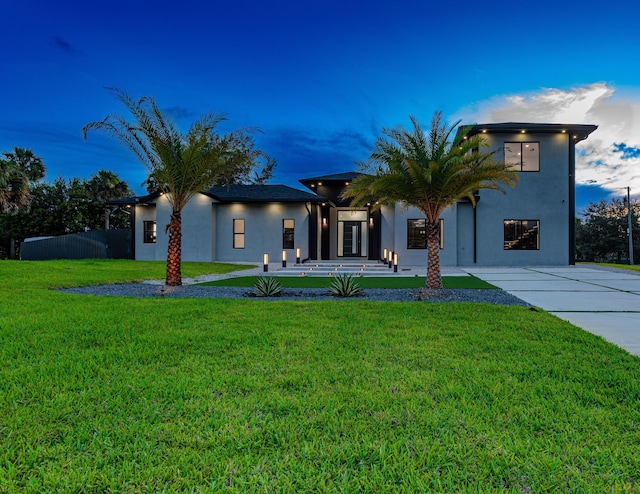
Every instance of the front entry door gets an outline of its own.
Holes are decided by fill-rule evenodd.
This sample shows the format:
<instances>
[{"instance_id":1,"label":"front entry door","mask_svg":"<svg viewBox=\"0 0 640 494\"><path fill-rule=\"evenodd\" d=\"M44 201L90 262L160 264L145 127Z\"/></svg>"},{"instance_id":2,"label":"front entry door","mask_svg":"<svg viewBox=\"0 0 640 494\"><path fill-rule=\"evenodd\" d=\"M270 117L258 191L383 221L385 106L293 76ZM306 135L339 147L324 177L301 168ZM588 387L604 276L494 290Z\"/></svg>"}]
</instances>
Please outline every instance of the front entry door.
<instances>
[{"instance_id":1,"label":"front entry door","mask_svg":"<svg viewBox=\"0 0 640 494\"><path fill-rule=\"evenodd\" d=\"M368 210L362 210L354 211L348 210L342 210L337 213L338 238L337 247L337 254L339 258L344 257L362 257L367 254Z\"/></svg>"},{"instance_id":2,"label":"front entry door","mask_svg":"<svg viewBox=\"0 0 640 494\"><path fill-rule=\"evenodd\" d=\"M344 228L343 243L343 255L346 257L361 257L361 223L356 221L343 221Z\"/></svg>"}]
</instances>

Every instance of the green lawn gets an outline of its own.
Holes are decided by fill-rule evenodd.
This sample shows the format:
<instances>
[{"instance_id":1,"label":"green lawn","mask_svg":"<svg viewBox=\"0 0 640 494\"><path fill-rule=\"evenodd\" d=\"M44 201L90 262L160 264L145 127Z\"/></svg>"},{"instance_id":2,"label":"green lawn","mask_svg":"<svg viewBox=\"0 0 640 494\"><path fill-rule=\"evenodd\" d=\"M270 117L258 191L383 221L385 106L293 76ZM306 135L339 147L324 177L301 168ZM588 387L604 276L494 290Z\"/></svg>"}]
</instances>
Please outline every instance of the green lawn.
<instances>
[{"instance_id":1,"label":"green lawn","mask_svg":"<svg viewBox=\"0 0 640 494\"><path fill-rule=\"evenodd\" d=\"M629 270L636 271L640 271L640 265L636 264L632 265L627 264L605 263L578 263L587 265L589 264L616 268Z\"/></svg>"},{"instance_id":2,"label":"green lawn","mask_svg":"<svg viewBox=\"0 0 640 494\"><path fill-rule=\"evenodd\" d=\"M20 262L0 261L0 484L0 492L499 492L638 492L640 485L640 359L540 310L482 304L443 304L310 301L301 302L217 299L134 299L84 296L50 291L55 287L162 277L162 267L152 263L111 261ZM184 265L191 275L214 271L213 265Z\"/></svg>"},{"instance_id":3,"label":"green lawn","mask_svg":"<svg viewBox=\"0 0 640 494\"><path fill-rule=\"evenodd\" d=\"M387 288L391 289L406 288L425 288L425 277L394 277L377 277L365 276L356 279L362 288ZM285 288L329 288L333 278L328 276L279 276L277 278ZM443 276L443 282L444 288L496 289L496 287L474 276ZM200 285L246 287L253 287L258 278L257 276L243 276L202 283Z\"/></svg>"}]
</instances>

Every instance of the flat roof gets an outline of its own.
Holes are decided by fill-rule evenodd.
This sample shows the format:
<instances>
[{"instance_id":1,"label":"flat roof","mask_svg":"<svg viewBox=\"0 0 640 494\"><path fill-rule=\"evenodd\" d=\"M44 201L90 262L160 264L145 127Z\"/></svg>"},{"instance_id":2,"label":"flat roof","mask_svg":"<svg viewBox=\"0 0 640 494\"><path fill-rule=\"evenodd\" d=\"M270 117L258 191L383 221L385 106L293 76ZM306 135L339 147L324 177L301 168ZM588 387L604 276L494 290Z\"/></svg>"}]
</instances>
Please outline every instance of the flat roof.
<instances>
[{"instance_id":1,"label":"flat roof","mask_svg":"<svg viewBox=\"0 0 640 494\"><path fill-rule=\"evenodd\" d=\"M482 133L567 133L573 137L575 143L587 139L590 134L598 128L598 125L586 124L572 124L540 123L508 122L504 123L493 123L483 124L461 125L458 127L457 136L464 131L468 137Z\"/></svg>"}]
</instances>

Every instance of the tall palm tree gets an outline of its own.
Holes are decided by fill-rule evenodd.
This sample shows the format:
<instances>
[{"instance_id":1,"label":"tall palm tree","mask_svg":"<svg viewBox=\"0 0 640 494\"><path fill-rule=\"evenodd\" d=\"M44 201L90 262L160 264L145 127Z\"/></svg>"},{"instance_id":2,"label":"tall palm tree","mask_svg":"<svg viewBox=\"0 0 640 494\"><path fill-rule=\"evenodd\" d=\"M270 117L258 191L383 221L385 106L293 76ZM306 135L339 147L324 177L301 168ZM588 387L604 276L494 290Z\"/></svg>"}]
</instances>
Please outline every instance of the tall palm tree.
<instances>
[{"instance_id":1,"label":"tall palm tree","mask_svg":"<svg viewBox=\"0 0 640 494\"><path fill-rule=\"evenodd\" d=\"M147 168L157 187L158 191L165 194L171 210L170 222L167 229L169 235L167 259L166 284L170 286L181 285L181 212L195 194L219 182L229 174L237 161L237 152L231 145L229 139L216 133L215 128L225 117L211 113L203 115L200 119L193 123L186 134L180 133L173 122L163 115L151 97L144 97L138 100L117 89L109 89L129 111L134 119L131 123L118 114L110 115L101 121L91 122L83 127L82 132L85 139L88 131L94 129L118 140L127 146Z\"/></svg>"},{"instance_id":2,"label":"tall palm tree","mask_svg":"<svg viewBox=\"0 0 640 494\"><path fill-rule=\"evenodd\" d=\"M19 147L15 147L13 152L3 152L0 161L0 212L11 213L28 209L31 196L29 190L31 184L43 178L45 174L45 167L42 159L34 154L31 150Z\"/></svg>"},{"instance_id":3,"label":"tall palm tree","mask_svg":"<svg viewBox=\"0 0 640 494\"><path fill-rule=\"evenodd\" d=\"M362 207L371 201L375 208L401 203L404 211L410 207L417 207L426 217L428 260L426 289L442 289L439 253L439 218L444 210L466 196L475 208L474 192L484 188L503 191L501 184L513 187L519 178L509 165L495 159L493 153L486 150L486 139L481 135L465 138L463 131L452 137L454 131L460 122L450 125L443 121L441 112L434 112L429 131L425 133L416 118L411 117L412 129L408 130L402 127L382 130L384 137L378 137L365 169L374 170L374 174L365 174L353 181L343 194L343 198L352 198L352 207Z\"/></svg>"}]
</instances>

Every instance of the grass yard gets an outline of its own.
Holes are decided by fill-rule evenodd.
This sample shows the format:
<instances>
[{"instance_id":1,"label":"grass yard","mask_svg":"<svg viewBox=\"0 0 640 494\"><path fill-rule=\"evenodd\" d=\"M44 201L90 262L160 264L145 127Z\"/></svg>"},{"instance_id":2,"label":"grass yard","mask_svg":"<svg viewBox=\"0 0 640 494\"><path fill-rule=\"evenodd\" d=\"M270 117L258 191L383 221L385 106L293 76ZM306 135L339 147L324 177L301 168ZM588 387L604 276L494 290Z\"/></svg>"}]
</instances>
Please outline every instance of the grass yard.
<instances>
[{"instance_id":1,"label":"grass yard","mask_svg":"<svg viewBox=\"0 0 640 494\"><path fill-rule=\"evenodd\" d=\"M162 266L144 262L102 261L0 262L0 492L428 492L638 492L640 488L640 359L549 314L524 307L503 307L484 304L445 304L309 301L302 302L217 299L134 299L86 296L55 292L49 288L164 277ZM213 265L185 265L185 274L212 273Z\"/></svg>"},{"instance_id":2,"label":"grass yard","mask_svg":"<svg viewBox=\"0 0 640 494\"><path fill-rule=\"evenodd\" d=\"M640 271L640 265L636 264L632 265L627 264L605 263L578 263L581 264L589 265L589 264L601 266L612 267L620 269L622 269L634 271Z\"/></svg>"},{"instance_id":3,"label":"grass yard","mask_svg":"<svg viewBox=\"0 0 640 494\"><path fill-rule=\"evenodd\" d=\"M381 277L365 276L356 278L362 288L386 288L390 289L409 288L425 288L425 276L405 277ZM327 276L275 276L284 288L329 288L334 278ZM492 289L498 288L474 276L444 276L443 281L444 288ZM202 283L199 285L246 287L253 287L259 276L243 276Z\"/></svg>"}]
</instances>

